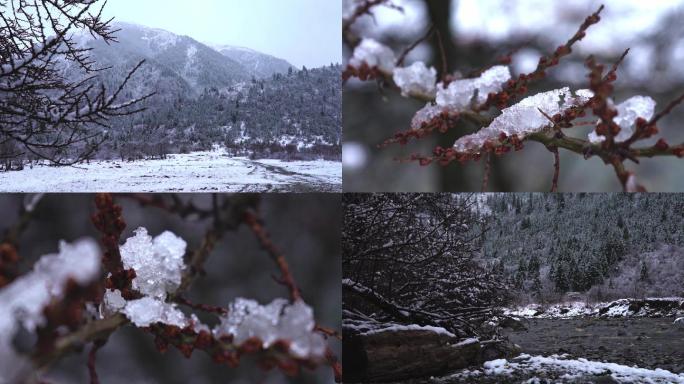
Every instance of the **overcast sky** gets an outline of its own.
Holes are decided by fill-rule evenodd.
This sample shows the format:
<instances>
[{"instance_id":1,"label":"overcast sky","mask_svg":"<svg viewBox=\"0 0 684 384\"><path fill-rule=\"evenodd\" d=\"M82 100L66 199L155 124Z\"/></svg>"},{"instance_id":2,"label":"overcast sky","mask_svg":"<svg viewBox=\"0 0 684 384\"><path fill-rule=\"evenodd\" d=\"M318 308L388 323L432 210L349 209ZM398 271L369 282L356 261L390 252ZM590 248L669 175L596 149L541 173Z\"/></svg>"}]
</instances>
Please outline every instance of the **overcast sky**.
<instances>
[{"instance_id":1,"label":"overcast sky","mask_svg":"<svg viewBox=\"0 0 684 384\"><path fill-rule=\"evenodd\" d=\"M125 21L163 29L179 34L189 36L201 42L242 46L283 58L296 66L316 67L341 62L341 1L336 0L143 0L114 0L107 3L105 10L106 16L115 18L120 21Z\"/></svg>"}]
</instances>

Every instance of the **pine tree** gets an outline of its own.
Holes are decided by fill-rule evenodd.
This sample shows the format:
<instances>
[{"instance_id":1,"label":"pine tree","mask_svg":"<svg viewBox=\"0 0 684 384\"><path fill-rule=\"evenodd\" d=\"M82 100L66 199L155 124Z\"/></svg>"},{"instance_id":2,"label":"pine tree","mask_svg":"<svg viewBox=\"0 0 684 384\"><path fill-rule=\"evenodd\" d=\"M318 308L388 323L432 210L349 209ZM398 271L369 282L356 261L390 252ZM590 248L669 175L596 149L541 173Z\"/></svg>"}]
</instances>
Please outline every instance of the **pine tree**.
<instances>
[{"instance_id":1,"label":"pine tree","mask_svg":"<svg viewBox=\"0 0 684 384\"><path fill-rule=\"evenodd\" d=\"M640 276L639 280L645 282L650 282L649 273L648 267L645 261L642 261Z\"/></svg>"}]
</instances>

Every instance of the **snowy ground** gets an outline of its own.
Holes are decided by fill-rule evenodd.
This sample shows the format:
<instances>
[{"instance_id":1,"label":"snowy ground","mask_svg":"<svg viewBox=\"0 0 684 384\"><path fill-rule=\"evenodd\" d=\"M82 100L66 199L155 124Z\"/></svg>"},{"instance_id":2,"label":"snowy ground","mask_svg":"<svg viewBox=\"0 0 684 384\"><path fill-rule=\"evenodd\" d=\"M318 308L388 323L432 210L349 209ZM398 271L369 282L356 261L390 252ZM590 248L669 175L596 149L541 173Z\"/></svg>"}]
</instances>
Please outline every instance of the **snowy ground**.
<instances>
[{"instance_id":1,"label":"snowy ground","mask_svg":"<svg viewBox=\"0 0 684 384\"><path fill-rule=\"evenodd\" d=\"M40 165L20 171L0 173L0 192L192 192L197 191L236 192L342 192L342 166L340 162L318 160L286 162L278 160L252 160L242 157L231 157L220 151L170 155L166 160L146 160L130 162L114 161L92 161L88 164L82 164L72 167L56 167Z\"/></svg>"},{"instance_id":2,"label":"snowy ground","mask_svg":"<svg viewBox=\"0 0 684 384\"><path fill-rule=\"evenodd\" d=\"M448 376L432 379L430 383L470 383L474 382L487 383L589 383L684 383L684 374L678 374L662 369L649 369L582 359L570 359L566 355L534 356L523 354L510 360L499 359L486 362L481 369L471 370L464 370Z\"/></svg>"},{"instance_id":3,"label":"snowy ground","mask_svg":"<svg viewBox=\"0 0 684 384\"><path fill-rule=\"evenodd\" d=\"M637 366L650 369L662 369L680 373L684 372L684 330L674 325L672 318L631 317L621 318L578 317L570 319L528 319L522 321L528 329L522 330L506 329L502 331L503 335L519 346L523 352L532 355L548 356L554 354L567 354L573 358L584 358L590 360L609 362L630 366Z\"/></svg>"}]
</instances>

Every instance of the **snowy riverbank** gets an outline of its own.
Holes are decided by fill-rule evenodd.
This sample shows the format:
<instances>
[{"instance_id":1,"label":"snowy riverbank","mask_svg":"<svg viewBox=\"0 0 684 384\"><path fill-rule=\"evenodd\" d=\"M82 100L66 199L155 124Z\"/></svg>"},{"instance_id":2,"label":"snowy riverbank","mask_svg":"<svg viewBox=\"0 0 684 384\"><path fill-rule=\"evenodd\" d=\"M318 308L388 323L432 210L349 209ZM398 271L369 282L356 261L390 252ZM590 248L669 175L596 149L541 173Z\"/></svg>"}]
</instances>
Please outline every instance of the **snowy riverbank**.
<instances>
[{"instance_id":1,"label":"snowy riverbank","mask_svg":"<svg viewBox=\"0 0 684 384\"><path fill-rule=\"evenodd\" d=\"M505 309L504 313L510 316L528 318L545 318L549 319L556 318L595 317L659 317L682 316L684 312L684 297L671 297L669 298L655 298L637 299L627 298L605 303L567 302L547 305L531 304L514 308Z\"/></svg>"}]
</instances>

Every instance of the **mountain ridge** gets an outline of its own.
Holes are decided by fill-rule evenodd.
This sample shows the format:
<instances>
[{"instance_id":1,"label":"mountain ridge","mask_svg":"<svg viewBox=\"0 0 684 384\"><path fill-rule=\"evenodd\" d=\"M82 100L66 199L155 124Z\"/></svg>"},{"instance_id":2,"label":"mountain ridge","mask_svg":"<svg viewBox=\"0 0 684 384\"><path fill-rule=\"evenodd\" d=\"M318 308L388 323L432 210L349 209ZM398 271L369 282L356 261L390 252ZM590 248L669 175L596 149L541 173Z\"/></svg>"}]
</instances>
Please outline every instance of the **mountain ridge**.
<instances>
[{"instance_id":1,"label":"mountain ridge","mask_svg":"<svg viewBox=\"0 0 684 384\"><path fill-rule=\"evenodd\" d=\"M196 44L209 48L227 58L240 66L248 72L249 77L266 78L276 73L286 73L290 68L295 69L295 67L285 59L268 54L246 46L238 46L227 44L218 44L202 42L188 35L180 34L161 28L153 27L136 23L121 21L116 21L112 25L117 30L117 38L122 31L125 34L130 31L137 30L144 33L142 39L148 41L150 45L154 44L158 47L164 49L177 44L181 42L189 40Z\"/></svg>"}]
</instances>

